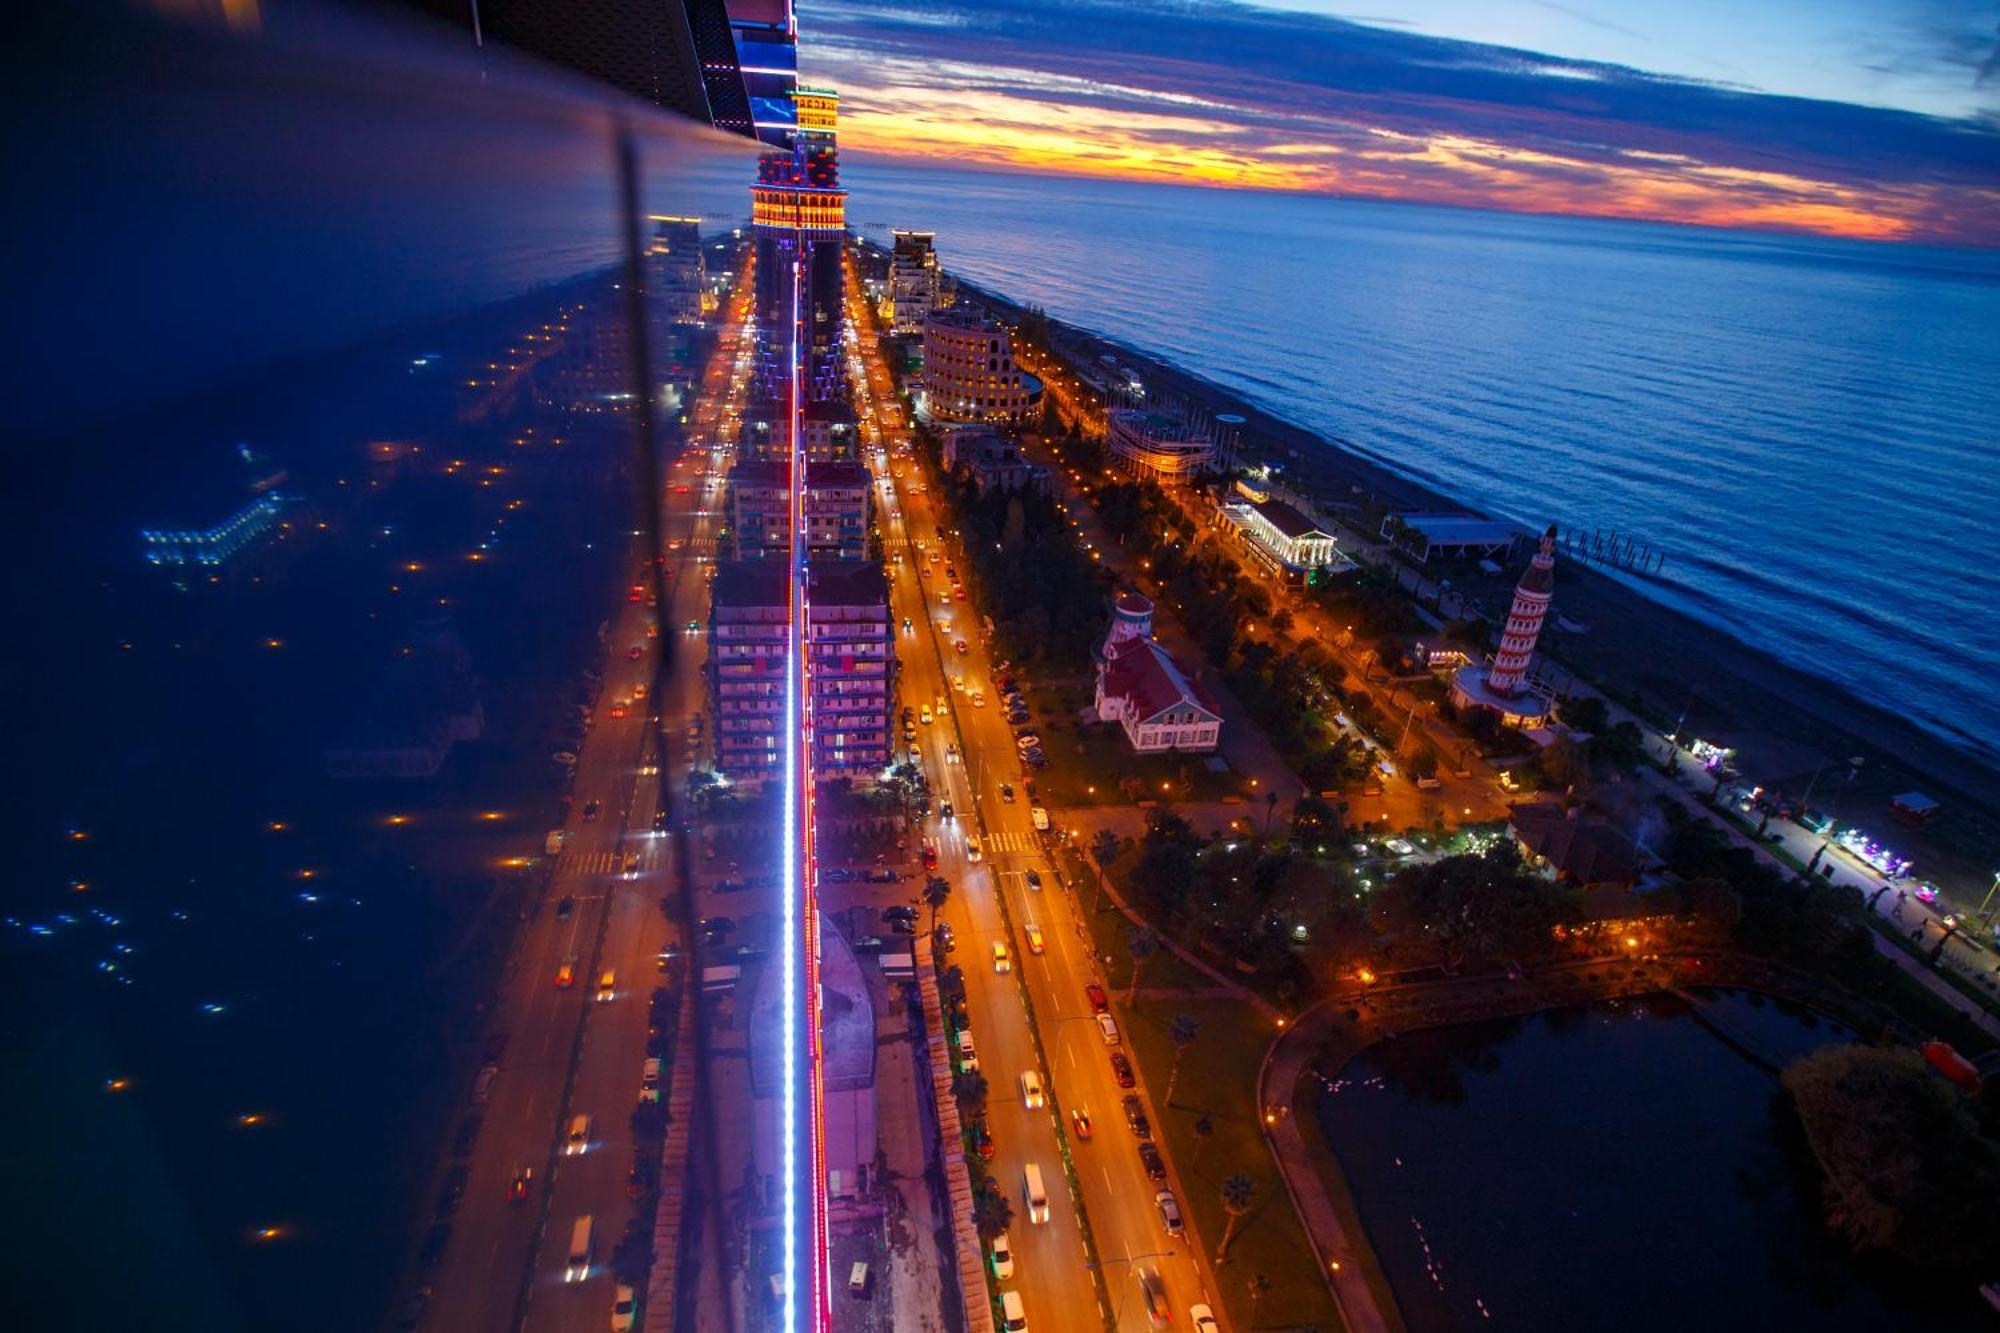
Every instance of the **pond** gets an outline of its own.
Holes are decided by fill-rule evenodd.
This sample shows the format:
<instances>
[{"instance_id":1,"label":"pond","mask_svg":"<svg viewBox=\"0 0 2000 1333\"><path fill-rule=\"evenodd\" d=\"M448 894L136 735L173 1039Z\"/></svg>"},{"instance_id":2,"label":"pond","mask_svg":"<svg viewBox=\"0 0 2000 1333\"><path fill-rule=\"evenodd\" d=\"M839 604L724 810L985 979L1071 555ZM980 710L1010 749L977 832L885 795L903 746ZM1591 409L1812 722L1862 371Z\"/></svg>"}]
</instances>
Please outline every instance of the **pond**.
<instances>
[{"instance_id":1,"label":"pond","mask_svg":"<svg viewBox=\"0 0 2000 1333\"><path fill-rule=\"evenodd\" d=\"M1990 1315L1971 1291L1941 1289L1886 1259L1856 1260L1817 1227L1817 1202L1779 1130L1776 1077L1695 1020L1685 1000L1660 995L1416 1033L1378 1044L1327 1081L1316 1101L1321 1126L1334 1147L1409 1329L1416 1333L1502 1328L1606 1330L1807 1329L1859 1333L1990 1328ZM1851 1034L1829 1022L1759 997L1724 992L1711 997L1719 1020L1774 1058L1785 1060Z\"/></svg>"}]
</instances>

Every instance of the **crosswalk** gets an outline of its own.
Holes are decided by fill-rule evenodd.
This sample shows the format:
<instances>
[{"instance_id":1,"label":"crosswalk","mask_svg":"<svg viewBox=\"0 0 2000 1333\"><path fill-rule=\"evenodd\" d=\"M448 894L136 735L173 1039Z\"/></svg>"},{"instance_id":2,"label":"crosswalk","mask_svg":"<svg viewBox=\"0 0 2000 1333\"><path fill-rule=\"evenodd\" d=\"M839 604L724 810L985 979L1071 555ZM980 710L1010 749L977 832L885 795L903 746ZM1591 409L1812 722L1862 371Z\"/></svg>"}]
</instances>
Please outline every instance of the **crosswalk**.
<instances>
[{"instance_id":1,"label":"crosswalk","mask_svg":"<svg viewBox=\"0 0 2000 1333\"><path fill-rule=\"evenodd\" d=\"M1011 830L1005 830L992 834L984 844L985 850L994 853L1026 853L1038 850L1035 835Z\"/></svg>"},{"instance_id":2,"label":"crosswalk","mask_svg":"<svg viewBox=\"0 0 2000 1333\"><path fill-rule=\"evenodd\" d=\"M564 877L614 874L625 868L624 859L627 854L613 851L565 854L558 859L556 869L558 875ZM642 873L658 868L659 854L656 845L648 844L632 852L633 863L630 868L637 872Z\"/></svg>"}]
</instances>

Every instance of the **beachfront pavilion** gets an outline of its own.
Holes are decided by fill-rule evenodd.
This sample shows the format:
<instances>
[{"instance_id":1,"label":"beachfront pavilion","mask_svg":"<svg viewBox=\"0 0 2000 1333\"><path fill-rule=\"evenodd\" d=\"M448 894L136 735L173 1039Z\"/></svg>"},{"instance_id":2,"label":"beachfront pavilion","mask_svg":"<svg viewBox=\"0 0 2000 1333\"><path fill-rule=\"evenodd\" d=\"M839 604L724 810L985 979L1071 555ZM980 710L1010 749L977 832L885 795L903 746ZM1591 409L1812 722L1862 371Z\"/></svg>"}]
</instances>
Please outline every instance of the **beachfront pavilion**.
<instances>
[{"instance_id":1,"label":"beachfront pavilion","mask_svg":"<svg viewBox=\"0 0 2000 1333\"><path fill-rule=\"evenodd\" d=\"M1414 555L1422 563L1427 563L1434 552L1454 555L1471 555L1504 563L1525 531L1519 524L1481 518L1475 515L1435 513L1404 513L1389 515L1383 522L1380 535Z\"/></svg>"}]
</instances>

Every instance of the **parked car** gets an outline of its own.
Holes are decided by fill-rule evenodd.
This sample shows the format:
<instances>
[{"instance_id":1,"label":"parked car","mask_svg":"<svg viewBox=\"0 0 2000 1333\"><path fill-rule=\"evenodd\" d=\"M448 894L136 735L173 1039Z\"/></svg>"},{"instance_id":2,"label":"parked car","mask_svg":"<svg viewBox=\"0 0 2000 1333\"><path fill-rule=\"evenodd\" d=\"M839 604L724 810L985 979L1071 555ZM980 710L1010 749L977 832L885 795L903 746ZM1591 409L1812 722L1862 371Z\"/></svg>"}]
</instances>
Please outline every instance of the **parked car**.
<instances>
[{"instance_id":1,"label":"parked car","mask_svg":"<svg viewBox=\"0 0 2000 1333\"><path fill-rule=\"evenodd\" d=\"M1124 1096L1120 1103L1130 1131L1140 1140L1149 1140L1152 1136L1149 1120L1139 1097L1134 1094Z\"/></svg>"},{"instance_id":2,"label":"parked car","mask_svg":"<svg viewBox=\"0 0 2000 1333\"><path fill-rule=\"evenodd\" d=\"M1130 1089L1136 1085L1136 1078L1129 1058L1121 1051L1113 1050L1110 1055L1110 1061L1115 1080L1120 1088Z\"/></svg>"},{"instance_id":3,"label":"parked car","mask_svg":"<svg viewBox=\"0 0 2000 1333\"><path fill-rule=\"evenodd\" d=\"M1184 1221L1176 1199L1170 1190L1163 1189L1156 1194L1156 1206L1161 1214L1164 1227L1169 1235L1178 1237L1184 1234Z\"/></svg>"},{"instance_id":4,"label":"parked car","mask_svg":"<svg viewBox=\"0 0 2000 1333\"><path fill-rule=\"evenodd\" d=\"M1165 1168L1163 1159L1156 1145L1150 1141L1141 1141L1137 1147L1145 1172L1149 1179L1156 1181L1164 1180Z\"/></svg>"},{"instance_id":5,"label":"parked car","mask_svg":"<svg viewBox=\"0 0 2000 1333\"><path fill-rule=\"evenodd\" d=\"M1090 983L1085 986L1085 994L1093 1013L1100 1014L1108 1012L1108 998L1102 986L1096 983Z\"/></svg>"}]
</instances>

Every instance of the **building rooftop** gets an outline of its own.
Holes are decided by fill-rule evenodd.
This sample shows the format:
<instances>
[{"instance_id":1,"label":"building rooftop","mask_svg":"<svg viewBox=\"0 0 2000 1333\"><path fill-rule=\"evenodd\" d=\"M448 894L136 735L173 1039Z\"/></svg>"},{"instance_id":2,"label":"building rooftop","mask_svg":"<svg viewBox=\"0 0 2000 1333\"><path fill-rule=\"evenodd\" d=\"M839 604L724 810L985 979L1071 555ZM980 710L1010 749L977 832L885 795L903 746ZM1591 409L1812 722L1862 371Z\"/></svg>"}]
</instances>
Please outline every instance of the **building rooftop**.
<instances>
[{"instance_id":1,"label":"building rooftop","mask_svg":"<svg viewBox=\"0 0 2000 1333\"><path fill-rule=\"evenodd\" d=\"M711 588L714 607L786 607L790 603L789 582L784 561L759 560L719 563Z\"/></svg>"},{"instance_id":2,"label":"building rooftop","mask_svg":"<svg viewBox=\"0 0 2000 1333\"><path fill-rule=\"evenodd\" d=\"M735 463L728 478L733 486L747 486L788 487L790 480L790 467L788 461L772 459L742 459Z\"/></svg>"},{"instance_id":3,"label":"building rooftop","mask_svg":"<svg viewBox=\"0 0 2000 1333\"><path fill-rule=\"evenodd\" d=\"M1295 539L1313 535L1325 537L1332 536L1297 509L1286 502L1268 499L1254 503L1251 507L1268 521L1281 533L1288 538Z\"/></svg>"},{"instance_id":4,"label":"building rooftop","mask_svg":"<svg viewBox=\"0 0 2000 1333\"><path fill-rule=\"evenodd\" d=\"M888 586L880 562L864 560L817 559L808 562L807 569L809 595L814 603L829 606L887 606Z\"/></svg>"},{"instance_id":5,"label":"building rooftop","mask_svg":"<svg viewBox=\"0 0 2000 1333\"><path fill-rule=\"evenodd\" d=\"M1506 521L1490 520L1467 514L1407 513L1398 516L1405 526L1421 534L1429 544L1436 546L1457 545L1506 545L1523 533L1524 529L1518 524Z\"/></svg>"},{"instance_id":6,"label":"building rooftop","mask_svg":"<svg viewBox=\"0 0 2000 1333\"><path fill-rule=\"evenodd\" d=\"M806 468L806 479L808 488L823 487L866 487L869 482L867 471L860 463L848 460L808 461Z\"/></svg>"},{"instance_id":7,"label":"building rooftop","mask_svg":"<svg viewBox=\"0 0 2000 1333\"><path fill-rule=\"evenodd\" d=\"M1528 850L1548 861L1560 876L1582 884L1629 883L1637 879L1640 855L1635 842L1600 816L1568 810L1553 802L1530 802L1510 806L1510 823L1517 837Z\"/></svg>"},{"instance_id":8,"label":"building rooftop","mask_svg":"<svg viewBox=\"0 0 2000 1333\"><path fill-rule=\"evenodd\" d=\"M1115 609L1121 614L1132 617L1147 616L1153 614L1154 604L1151 599L1139 592L1131 590L1120 591L1115 601Z\"/></svg>"},{"instance_id":9,"label":"building rooftop","mask_svg":"<svg viewBox=\"0 0 2000 1333\"><path fill-rule=\"evenodd\" d=\"M1199 686L1182 672L1169 653L1152 640L1134 637L1111 644L1105 651L1106 667L1104 694L1131 700L1133 716L1142 721L1178 704L1193 704L1218 717L1220 712Z\"/></svg>"}]
</instances>

